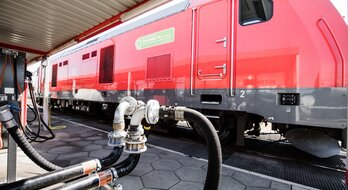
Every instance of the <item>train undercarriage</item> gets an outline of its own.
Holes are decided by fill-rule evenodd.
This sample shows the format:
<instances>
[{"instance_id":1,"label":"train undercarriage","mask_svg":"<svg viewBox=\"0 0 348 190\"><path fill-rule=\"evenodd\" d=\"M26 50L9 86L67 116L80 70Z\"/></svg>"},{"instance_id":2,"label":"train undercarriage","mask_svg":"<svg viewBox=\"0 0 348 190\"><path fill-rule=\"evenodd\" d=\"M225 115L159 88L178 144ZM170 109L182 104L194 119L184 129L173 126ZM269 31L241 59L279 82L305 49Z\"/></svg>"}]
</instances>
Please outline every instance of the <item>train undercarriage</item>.
<instances>
[{"instance_id":1,"label":"train undercarriage","mask_svg":"<svg viewBox=\"0 0 348 190\"><path fill-rule=\"evenodd\" d=\"M245 112L239 112L218 110L202 109L196 109L203 114L212 122L218 133L221 144L233 144L239 146L245 146L245 135L252 135L256 137L260 136L261 126L260 128L260 123L264 122L264 125L271 125L273 131L277 132L283 137L287 138L293 145L302 150L311 154L321 157L325 157L334 153L331 153L327 153L326 148L330 152L333 150L340 151L340 146L346 149L346 133L345 129L322 128L322 127L296 125L279 123L267 123L264 117L258 115ZM117 106L117 103L109 103L86 101L79 101L60 99L50 99L50 107L54 109L59 109L65 112L73 111L84 112L105 117L113 117L108 113L113 113ZM165 122L159 122L159 125L166 127L167 132L173 131L172 129L176 127L178 121L167 121ZM317 143L326 144L324 149L318 150L310 144L316 145ZM193 130L201 137L202 134L198 127ZM43 105L43 99L38 97L37 101L39 105ZM195 123L191 122L186 124L192 128ZM302 138L298 135L293 138L294 134L301 134ZM324 153L318 153L323 151Z\"/></svg>"}]
</instances>

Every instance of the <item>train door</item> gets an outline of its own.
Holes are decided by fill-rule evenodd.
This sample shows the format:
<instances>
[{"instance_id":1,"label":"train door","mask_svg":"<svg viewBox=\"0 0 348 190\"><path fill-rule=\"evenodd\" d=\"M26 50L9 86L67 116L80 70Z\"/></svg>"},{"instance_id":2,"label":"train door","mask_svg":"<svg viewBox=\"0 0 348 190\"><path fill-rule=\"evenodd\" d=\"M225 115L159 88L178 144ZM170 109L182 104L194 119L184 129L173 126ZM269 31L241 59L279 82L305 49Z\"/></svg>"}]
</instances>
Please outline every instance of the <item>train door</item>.
<instances>
[{"instance_id":1,"label":"train door","mask_svg":"<svg viewBox=\"0 0 348 190\"><path fill-rule=\"evenodd\" d=\"M230 28L229 8L231 1L225 0L217 0L202 6L197 9L196 56L196 74L195 85L196 89L222 88L227 89L229 83L228 78L229 60L228 56L229 46L229 26Z\"/></svg>"}]
</instances>

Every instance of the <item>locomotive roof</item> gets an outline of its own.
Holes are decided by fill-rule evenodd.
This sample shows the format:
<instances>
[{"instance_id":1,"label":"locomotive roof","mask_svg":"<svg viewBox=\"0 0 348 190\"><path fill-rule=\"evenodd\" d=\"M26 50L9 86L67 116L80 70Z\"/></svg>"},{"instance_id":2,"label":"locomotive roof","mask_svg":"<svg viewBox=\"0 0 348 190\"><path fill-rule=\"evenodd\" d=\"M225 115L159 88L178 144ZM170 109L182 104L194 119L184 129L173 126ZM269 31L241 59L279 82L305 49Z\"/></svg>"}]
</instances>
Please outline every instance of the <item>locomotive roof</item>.
<instances>
[{"instance_id":1,"label":"locomotive roof","mask_svg":"<svg viewBox=\"0 0 348 190\"><path fill-rule=\"evenodd\" d=\"M145 13L128 21L113 28L91 38L90 39L75 45L67 49L55 54L50 57L50 60L55 60L66 56L70 54L91 46L126 32L133 30L137 28L153 22L169 16L183 11L187 9L190 4L190 0L176 0L163 5Z\"/></svg>"}]
</instances>

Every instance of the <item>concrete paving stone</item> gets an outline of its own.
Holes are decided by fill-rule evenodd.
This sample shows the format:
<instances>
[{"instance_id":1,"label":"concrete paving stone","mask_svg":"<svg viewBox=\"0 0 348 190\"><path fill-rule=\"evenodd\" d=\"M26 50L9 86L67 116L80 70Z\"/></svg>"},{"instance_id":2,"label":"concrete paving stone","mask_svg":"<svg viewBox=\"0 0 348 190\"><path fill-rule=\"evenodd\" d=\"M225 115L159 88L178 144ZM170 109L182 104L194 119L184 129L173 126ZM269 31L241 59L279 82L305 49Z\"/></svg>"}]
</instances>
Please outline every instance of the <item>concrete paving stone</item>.
<instances>
[{"instance_id":1,"label":"concrete paving stone","mask_svg":"<svg viewBox=\"0 0 348 190\"><path fill-rule=\"evenodd\" d=\"M38 148L34 147L38 153L39 151L40 154L44 154L49 152L53 149L52 148L44 147L46 148L40 147ZM69 146L67 144L63 146Z\"/></svg>"},{"instance_id":2,"label":"concrete paving stone","mask_svg":"<svg viewBox=\"0 0 348 190\"><path fill-rule=\"evenodd\" d=\"M124 151L118 160L117 163L121 162L127 158L128 156L127 152L126 154ZM141 156L145 155L143 154L141 154L140 158L141 160ZM144 162L140 162L138 163L142 163Z\"/></svg>"},{"instance_id":3,"label":"concrete paving stone","mask_svg":"<svg viewBox=\"0 0 348 190\"><path fill-rule=\"evenodd\" d=\"M74 152L76 153L61 154L60 157L59 155L57 159L60 160L68 160L72 161L70 160L77 158L86 157L88 156L88 152Z\"/></svg>"},{"instance_id":4,"label":"concrete paving stone","mask_svg":"<svg viewBox=\"0 0 348 190\"><path fill-rule=\"evenodd\" d=\"M69 165L73 165L81 163L87 161L96 159L94 158L93 158L85 156L86 157L81 157L75 158L70 161Z\"/></svg>"},{"instance_id":5,"label":"concrete paving stone","mask_svg":"<svg viewBox=\"0 0 348 190\"><path fill-rule=\"evenodd\" d=\"M177 160L181 163L181 164L185 166L196 167L201 167L206 164L206 162L199 160L188 156L184 156L186 157L183 157Z\"/></svg>"},{"instance_id":6,"label":"concrete paving stone","mask_svg":"<svg viewBox=\"0 0 348 190\"><path fill-rule=\"evenodd\" d=\"M202 190L204 186L202 183L194 182L186 182L182 181L172 187L172 188L169 189L171 190Z\"/></svg>"},{"instance_id":7,"label":"concrete paving stone","mask_svg":"<svg viewBox=\"0 0 348 190\"><path fill-rule=\"evenodd\" d=\"M163 189L159 189L149 188L144 188L140 190L161 190Z\"/></svg>"},{"instance_id":8,"label":"concrete paving stone","mask_svg":"<svg viewBox=\"0 0 348 190\"><path fill-rule=\"evenodd\" d=\"M92 157L97 158L101 158L106 156L110 154L111 151L110 150L106 150L102 149L100 150L90 151L89 156Z\"/></svg>"},{"instance_id":9,"label":"concrete paving stone","mask_svg":"<svg viewBox=\"0 0 348 190\"><path fill-rule=\"evenodd\" d=\"M268 179L266 179L256 176L239 172L236 172L232 177L243 184L249 187L270 187L270 182L272 182Z\"/></svg>"},{"instance_id":10,"label":"concrete paving stone","mask_svg":"<svg viewBox=\"0 0 348 190\"><path fill-rule=\"evenodd\" d=\"M268 190L271 188L261 187L248 187L244 190Z\"/></svg>"},{"instance_id":11,"label":"concrete paving stone","mask_svg":"<svg viewBox=\"0 0 348 190\"><path fill-rule=\"evenodd\" d=\"M142 176L154 170L150 164L148 163L138 163L136 167L130 174L130 175L135 176Z\"/></svg>"},{"instance_id":12,"label":"concrete paving stone","mask_svg":"<svg viewBox=\"0 0 348 190\"><path fill-rule=\"evenodd\" d=\"M92 132L86 132L88 133L84 133L77 135L82 138L86 138L94 136L96 136L96 133Z\"/></svg>"},{"instance_id":13,"label":"concrete paving stone","mask_svg":"<svg viewBox=\"0 0 348 190\"><path fill-rule=\"evenodd\" d=\"M235 172L235 170L229 168L223 167L222 166L221 175L224 176L232 176ZM207 167L208 165L206 164L201 167L204 171L207 171Z\"/></svg>"},{"instance_id":14,"label":"concrete paving stone","mask_svg":"<svg viewBox=\"0 0 348 190\"><path fill-rule=\"evenodd\" d=\"M55 159L57 160L51 160L52 163L56 165L61 167L65 167L70 165L70 160L61 160Z\"/></svg>"},{"instance_id":15,"label":"concrete paving stone","mask_svg":"<svg viewBox=\"0 0 348 190\"><path fill-rule=\"evenodd\" d=\"M141 177L141 179L143 183L146 188L153 188L164 189L168 189L173 186L179 182L179 180L174 173L175 172L165 171L155 170Z\"/></svg>"},{"instance_id":16,"label":"concrete paving stone","mask_svg":"<svg viewBox=\"0 0 348 190\"><path fill-rule=\"evenodd\" d=\"M152 167L157 170L161 170L174 171L179 168L183 166L179 163L179 162L175 160L163 159L159 159L159 160L151 162Z\"/></svg>"},{"instance_id":17,"label":"concrete paving stone","mask_svg":"<svg viewBox=\"0 0 348 190\"><path fill-rule=\"evenodd\" d=\"M141 154L139 162L143 162L148 163L158 160L160 158L155 154L148 153L144 152L146 153Z\"/></svg>"},{"instance_id":18,"label":"concrete paving stone","mask_svg":"<svg viewBox=\"0 0 348 190\"><path fill-rule=\"evenodd\" d=\"M93 141L89 141L81 140L83 141L74 142L70 142L69 145L74 146L80 147L84 147L93 143Z\"/></svg>"},{"instance_id":19,"label":"concrete paving stone","mask_svg":"<svg viewBox=\"0 0 348 190\"><path fill-rule=\"evenodd\" d=\"M139 190L143 188L144 188L141 180L140 177L130 176L129 175L118 179L115 182L115 184L121 184L125 190Z\"/></svg>"},{"instance_id":20,"label":"concrete paving stone","mask_svg":"<svg viewBox=\"0 0 348 190\"><path fill-rule=\"evenodd\" d=\"M61 141L70 142L74 142L83 141L82 138L76 137L72 138L67 138L61 139Z\"/></svg>"},{"instance_id":21,"label":"concrete paving stone","mask_svg":"<svg viewBox=\"0 0 348 190\"><path fill-rule=\"evenodd\" d=\"M274 181L272 181L271 184L271 189L280 190L291 190L291 186L288 184L278 182Z\"/></svg>"},{"instance_id":22,"label":"concrete paving stone","mask_svg":"<svg viewBox=\"0 0 348 190\"><path fill-rule=\"evenodd\" d=\"M104 148L102 147L104 146L95 144L91 144L86 146L83 148L83 151L87 151L100 150Z\"/></svg>"},{"instance_id":23,"label":"concrete paving stone","mask_svg":"<svg viewBox=\"0 0 348 190\"><path fill-rule=\"evenodd\" d=\"M179 154L169 152L165 151L160 151L156 154L161 158L168 159L178 160L182 158L183 156Z\"/></svg>"},{"instance_id":24,"label":"concrete paving stone","mask_svg":"<svg viewBox=\"0 0 348 190\"><path fill-rule=\"evenodd\" d=\"M17 179L21 179L25 178L32 177L39 175L43 173L47 173L48 172L38 166L32 162L32 164L24 164L18 163L17 166Z\"/></svg>"},{"instance_id":25,"label":"concrete paving stone","mask_svg":"<svg viewBox=\"0 0 348 190\"><path fill-rule=\"evenodd\" d=\"M292 186L292 190L307 190L307 188L305 188L297 186Z\"/></svg>"},{"instance_id":26,"label":"concrete paving stone","mask_svg":"<svg viewBox=\"0 0 348 190\"><path fill-rule=\"evenodd\" d=\"M64 153L64 154L72 152L75 152L76 148L72 146L62 146L58 147L55 147L53 148L49 151L47 152L51 153L55 153L60 154Z\"/></svg>"},{"instance_id":27,"label":"concrete paving stone","mask_svg":"<svg viewBox=\"0 0 348 190\"><path fill-rule=\"evenodd\" d=\"M103 137L97 136L93 136L85 138L87 140L93 140L91 141L99 140L103 139Z\"/></svg>"},{"instance_id":28,"label":"concrete paving stone","mask_svg":"<svg viewBox=\"0 0 348 190\"><path fill-rule=\"evenodd\" d=\"M175 171L176 175L183 181L199 182L203 182L204 181L206 176L206 172L202 169L198 167L183 167Z\"/></svg>"},{"instance_id":29,"label":"concrete paving stone","mask_svg":"<svg viewBox=\"0 0 348 190\"><path fill-rule=\"evenodd\" d=\"M146 153L150 153L157 154L161 151L160 150L151 146L147 146L148 149L147 149Z\"/></svg>"},{"instance_id":30,"label":"concrete paving stone","mask_svg":"<svg viewBox=\"0 0 348 190\"><path fill-rule=\"evenodd\" d=\"M106 145L102 147L104 148L102 149L112 150L114 148L111 146Z\"/></svg>"},{"instance_id":31,"label":"concrete paving stone","mask_svg":"<svg viewBox=\"0 0 348 190\"><path fill-rule=\"evenodd\" d=\"M245 188L245 186L231 177L223 176L220 177L219 190L244 190Z\"/></svg>"},{"instance_id":32,"label":"concrete paving stone","mask_svg":"<svg viewBox=\"0 0 348 190\"><path fill-rule=\"evenodd\" d=\"M51 153L44 153L46 154L41 154L41 156L42 156L46 159L50 161L53 160L58 159L56 158L60 155L59 154Z\"/></svg>"},{"instance_id":33,"label":"concrete paving stone","mask_svg":"<svg viewBox=\"0 0 348 190\"><path fill-rule=\"evenodd\" d=\"M94 141L94 144L105 145L107 145L108 141L108 139L100 139L102 140L98 140Z\"/></svg>"},{"instance_id":34,"label":"concrete paving stone","mask_svg":"<svg viewBox=\"0 0 348 190\"><path fill-rule=\"evenodd\" d=\"M36 144L32 146L36 147L45 148L45 147L49 148L62 146L66 145L66 142L64 142L53 140L55 141L48 141L41 143L37 143L41 145L39 146Z\"/></svg>"}]
</instances>

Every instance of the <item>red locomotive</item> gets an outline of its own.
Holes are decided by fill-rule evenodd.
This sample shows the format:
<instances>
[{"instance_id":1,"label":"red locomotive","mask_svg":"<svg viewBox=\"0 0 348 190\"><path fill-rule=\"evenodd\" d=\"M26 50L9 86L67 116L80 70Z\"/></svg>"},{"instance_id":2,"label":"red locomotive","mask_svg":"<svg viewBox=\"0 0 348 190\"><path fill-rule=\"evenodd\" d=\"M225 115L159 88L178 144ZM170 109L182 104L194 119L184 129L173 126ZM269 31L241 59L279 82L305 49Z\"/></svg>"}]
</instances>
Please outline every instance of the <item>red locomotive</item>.
<instances>
[{"instance_id":1,"label":"red locomotive","mask_svg":"<svg viewBox=\"0 0 348 190\"><path fill-rule=\"evenodd\" d=\"M348 55L348 27L329 0L304 1L296 0L175 0L65 50L50 57L46 73L49 80L49 97L52 104L79 110L89 111L96 108L109 109L123 97L129 95L141 100L156 99L166 105L181 105L199 110L212 120L220 135L222 142L234 138L238 144L243 144L245 130L257 127L261 120L272 122L272 127L284 134L293 129L308 129L321 131L331 138L345 142L345 134L347 119Z\"/></svg>"}]
</instances>

